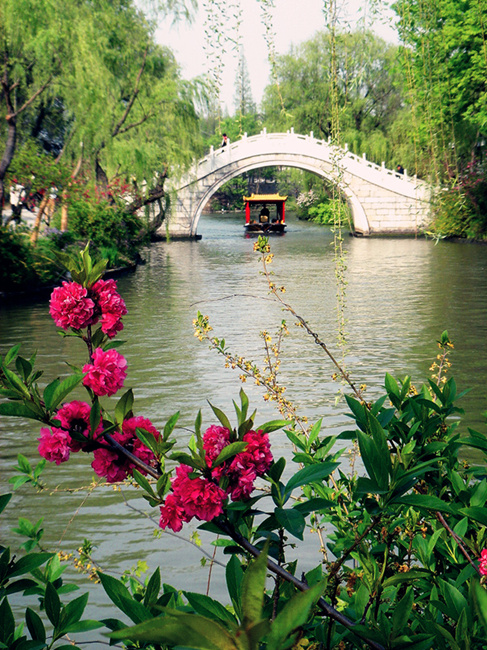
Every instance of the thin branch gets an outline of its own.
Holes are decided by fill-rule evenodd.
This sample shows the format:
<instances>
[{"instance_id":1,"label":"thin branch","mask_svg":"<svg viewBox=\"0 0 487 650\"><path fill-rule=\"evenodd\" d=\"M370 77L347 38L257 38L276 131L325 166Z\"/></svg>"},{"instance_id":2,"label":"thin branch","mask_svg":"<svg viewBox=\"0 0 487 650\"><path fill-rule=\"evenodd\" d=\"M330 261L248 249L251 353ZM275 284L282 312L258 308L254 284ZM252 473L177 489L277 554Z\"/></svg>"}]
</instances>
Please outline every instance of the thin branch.
<instances>
[{"instance_id":1,"label":"thin branch","mask_svg":"<svg viewBox=\"0 0 487 650\"><path fill-rule=\"evenodd\" d=\"M50 84L52 80L52 75L46 83L37 90L19 109L12 114L7 116L7 121L12 118L15 118L29 106L34 102L37 98Z\"/></svg>"},{"instance_id":2,"label":"thin branch","mask_svg":"<svg viewBox=\"0 0 487 650\"><path fill-rule=\"evenodd\" d=\"M213 563L223 567L227 566L218 560L211 554L206 551L200 546L193 541L179 534L167 529L161 530L158 525L157 521L151 516L145 512L140 510L129 503L122 490L123 497L127 507L138 514L142 514L146 518L150 520L161 533L172 537L191 545L200 551L206 558L210 559Z\"/></svg>"},{"instance_id":3,"label":"thin branch","mask_svg":"<svg viewBox=\"0 0 487 650\"><path fill-rule=\"evenodd\" d=\"M145 122L155 114L152 110L150 113L146 114L143 118L136 122L132 123L121 129L120 128L118 132L117 130L117 134L122 134L133 128L137 127Z\"/></svg>"},{"instance_id":4,"label":"thin branch","mask_svg":"<svg viewBox=\"0 0 487 650\"><path fill-rule=\"evenodd\" d=\"M121 453L125 456L134 464L139 468L151 475L153 478L158 479L162 476L161 472L155 469L142 461L135 455L124 447L118 442L110 435L105 433L103 435L105 439L111 445L115 448L115 450Z\"/></svg>"},{"instance_id":5,"label":"thin branch","mask_svg":"<svg viewBox=\"0 0 487 650\"><path fill-rule=\"evenodd\" d=\"M245 550L255 557L259 556L261 551L254 546L231 526L228 522L218 520L217 525ZM306 583L300 580L277 564L272 560L268 558L267 563L268 569L276 575L291 583L300 591L306 591L310 588ZM325 615L352 631L356 624L327 603L324 598L320 598L317 603L318 607L323 611ZM373 641L360 637L374 650L384 650L383 646Z\"/></svg>"},{"instance_id":6,"label":"thin branch","mask_svg":"<svg viewBox=\"0 0 487 650\"><path fill-rule=\"evenodd\" d=\"M132 94L124 113L122 117L115 127L112 133L112 137L114 137L118 134L125 131L121 131L121 128L126 120L131 110L137 96L139 92L139 85L145 66L148 53L148 48L146 48L143 57L143 61L137 76Z\"/></svg>"},{"instance_id":7,"label":"thin branch","mask_svg":"<svg viewBox=\"0 0 487 650\"><path fill-rule=\"evenodd\" d=\"M456 542L461 552L470 564L475 570L479 576L483 575L481 574L479 566L473 561L468 552L465 548L461 539L451 528L448 524L443 516L440 512L436 512L436 517L439 522L443 526Z\"/></svg>"},{"instance_id":8,"label":"thin branch","mask_svg":"<svg viewBox=\"0 0 487 650\"><path fill-rule=\"evenodd\" d=\"M329 577L334 577L338 572L340 568L352 551L356 549L361 542L369 533L380 521L382 517L382 514L376 516L365 530L355 541L349 548L344 551L340 559L333 563L332 567L329 574Z\"/></svg>"}]
</instances>

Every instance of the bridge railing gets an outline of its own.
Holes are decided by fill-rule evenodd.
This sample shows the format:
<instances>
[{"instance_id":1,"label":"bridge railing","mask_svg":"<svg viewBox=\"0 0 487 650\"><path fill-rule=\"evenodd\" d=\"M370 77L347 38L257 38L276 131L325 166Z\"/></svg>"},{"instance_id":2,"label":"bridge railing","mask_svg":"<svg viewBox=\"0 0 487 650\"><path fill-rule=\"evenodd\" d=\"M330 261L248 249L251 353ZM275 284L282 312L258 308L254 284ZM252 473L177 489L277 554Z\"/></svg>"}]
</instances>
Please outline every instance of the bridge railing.
<instances>
[{"instance_id":1,"label":"bridge railing","mask_svg":"<svg viewBox=\"0 0 487 650\"><path fill-rule=\"evenodd\" d=\"M406 182L410 180L406 169L402 175L396 171L385 167L385 162L379 165L372 161L368 160L364 152L361 157L348 150L348 143L341 147L334 147L331 143L330 139L324 140L315 138L312 131L308 135L295 133L293 127L285 133L268 133L265 128L258 134L248 137L246 133L240 139L234 142L230 142L224 147L216 149L212 147L206 156L194 164L196 168L202 167L206 164L217 163L217 160L227 157L231 151L236 151L266 140L281 140L291 139L295 141L302 141L315 146L322 147L327 150L327 154L334 148L334 155L338 160L343 159L351 160L360 165L369 168L386 175ZM416 174L411 180L417 181ZM329 158L326 154L323 158Z\"/></svg>"}]
</instances>

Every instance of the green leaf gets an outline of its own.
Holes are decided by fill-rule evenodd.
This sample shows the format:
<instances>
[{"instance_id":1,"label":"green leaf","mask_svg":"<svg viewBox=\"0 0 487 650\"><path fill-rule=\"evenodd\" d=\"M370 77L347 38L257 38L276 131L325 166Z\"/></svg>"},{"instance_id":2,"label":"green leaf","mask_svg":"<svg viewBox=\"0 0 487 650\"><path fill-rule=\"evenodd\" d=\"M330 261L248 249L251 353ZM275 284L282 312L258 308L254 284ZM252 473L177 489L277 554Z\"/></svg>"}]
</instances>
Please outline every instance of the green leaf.
<instances>
[{"instance_id":1,"label":"green leaf","mask_svg":"<svg viewBox=\"0 0 487 650\"><path fill-rule=\"evenodd\" d=\"M68 603L63 609L61 613L59 625L65 631L71 626L79 621L83 614L87 604L89 594L86 593Z\"/></svg>"},{"instance_id":2,"label":"green leaf","mask_svg":"<svg viewBox=\"0 0 487 650\"><path fill-rule=\"evenodd\" d=\"M406 626L411 613L414 599L413 587L408 587L404 596L396 605L394 609L392 621L393 635L397 636L400 631Z\"/></svg>"},{"instance_id":3,"label":"green leaf","mask_svg":"<svg viewBox=\"0 0 487 650\"><path fill-rule=\"evenodd\" d=\"M83 374L77 373L67 377L58 384L55 388L53 392L51 397L51 401L50 410L55 409L64 399L68 394L72 392L75 387L79 385L83 378Z\"/></svg>"},{"instance_id":4,"label":"green leaf","mask_svg":"<svg viewBox=\"0 0 487 650\"><path fill-rule=\"evenodd\" d=\"M303 541L303 534L306 524L305 518L299 511L292 508L288 509L276 508L274 512L276 518L280 525L287 531L299 539Z\"/></svg>"},{"instance_id":5,"label":"green leaf","mask_svg":"<svg viewBox=\"0 0 487 650\"><path fill-rule=\"evenodd\" d=\"M134 399L133 393L132 389L130 389L124 393L117 403L115 407L115 419L118 424L121 424L125 418L132 410Z\"/></svg>"},{"instance_id":6,"label":"green leaf","mask_svg":"<svg viewBox=\"0 0 487 650\"><path fill-rule=\"evenodd\" d=\"M187 599L189 603L196 613L218 621L225 621L234 625L238 623L235 617L219 602L205 595L197 593L183 591L183 594Z\"/></svg>"},{"instance_id":7,"label":"green leaf","mask_svg":"<svg viewBox=\"0 0 487 650\"><path fill-rule=\"evenodd\" d=\"M149 449L155 454L157 454L157 441L153 433L145 430L145 429L140 427L136 427L136 431L135 432L138 439Z\"/></svg>"},{"instance_id":8,"label":"green leaf","mask_svg":"<svg viewBox=\"0 0 487 650\"><path fill-rule=\"evenodd\" d=\"M52 404L52 400L55 390L60 383L60 379L56 378L50 383L46 386L43 393L43 397L46 408L49 412L53 409Z\"/></svg>"},{"instance_id":9,"label":"green leaf","mask_svg":"<svg viewBox=\"0 0 487 650\"><path fill-rule=\"evenodd\" d=\"M262 433L270 433L272 432L290 425L292 421L280 420L274 420L265 423L261 425L255 427L255 431L262 431Z\"/></svg>"},{"instance_id":10,"label":"green leaf","mask_svg":"<svg viewBox=\"0 0 487 650\"><path fill-rule=\"evenodd\" d=\"M13 360L17 355L21 347L21 344L17 344L10 349L5 356L4 362L5 366L8 366Z\"/></svg>"},{"instance_id":11,"label":"green leaf","mask_svg":"<svg viewBox=\"0 0 487 650\"><path fill-rule=\"evenodd\" d=\"M485 508L477 506L473 506L471 507L463 508L459 510L459 514L463 514L472 519L480 523L484 526L487 526L487 512Z\"/></svg>"},{"instance_id":12,"label":"green leaf","mask_svg":"<svg viewBox=\"0 0 487 650\"><path fill-rule=\"evenodd\" d=\"M305 624L308 620L310 611L319 599L325 589L326 581L321 581L309 589L303 592L298 593L290 600L286 604L273 621L271 631L267 638L267 650L280 650L285 642L293 632L297 628Z\"/></svg>"},{"instance_id":13,"label":"green leaf","mask_svg":"<svg viewBox=\"0 0 487 650\"><path fill-rule=\"evenodd\" d=\"M28 389L19 377L12 371L8 368L4 367L3 371L5 376L8 381L9 385L14 389L18 391L23 397L30 398L30 394Z\"/></svg>"},{"instance_id":14,"label":"green leaf","mask_svg":"<svg viewBox=\"0 0 487 650\"><path fill-rule=\"evenodd\" d=\"M410 582L417 579L423 579L430 580L433 575L431 571L424 569L414 569L404 573L398 573L385 580L383 584L384 588L407 582Z\"/></svg>"},{"instance_id":15,"label":"green leaf","mask_svg":"<svg viewBox=\"0 0 487 650\"><path fill-rule=\"evenodd\" d=\"M19 468L21 471L28 474L32 472L32 468L30 463L26 457L22 454L19 453L17 456L17 460Z\"/></svg>"},{"instance_id":16,"label":"green leaf","mask_svg":"<svg viewBox=\"0 0 487 650\"><path fill-rule=\"evenodd\" d=\"M317 481L322 481L326 478L338 467L339 463L325 462L306 467L298 471L288 482L285 487L285 495L288 497L292 492L296 488L306 484L310 484Z\"/></svg>"},{"instance_id":17,"label":"green leaf","mask_svg":"<svg viewBox=\"0 0 487 650\"><path fill-rule=\"evenodd\" d=\"M273 481L278 482L281 477L285 467L286 461L284 457L280 457L279 459L272 464L267 473L268 475Z\"/></svg>"},{"instance_id":18,"label":"green leaf","mask_svg":"<svg viewBox=\"0 0 487 650\"><path fill-rule=\"evenodd\" d=\"M212 464L212 467L216 467L224 463L228 459L233 457L239 453L244 451L249 443L246 442L236 442L228 445L224 447Z\"/></svg>"},{"instance_id":19,"label":"green leaf","mask_svg":"<svg viewBox=\"0 0 487 650\"><path fill-rule=\"evenodd\" d=\"M357 434L359 443L360 453L368 475L373 482L378 485L381 490L383 489L378 475L376 469L380 463L380 459L376 447L372 438L368 435L360 431Z\"/></svg>"},{"instance_id":20,"label":"green leaf","mask_svg":"<svg viewBox=\"0 0 487 650\"><path fill-rule=\"evenodd\" d=\"M12 496L11 492L6 494L0 495L0 514L5 509Z\"/></svg>"},{"instance_id":21,"label":"green leaf","mask_svg":"<svg viewBox=\"0 0 487 650\"><path fill-rule=\"evenodd\" d=\"M233 555L228 562L225 571L227 588L235 610L240 619L242 618L241 611L241 593L243 577L243 570L237 556Z\"/></svg>"},{"instance_id":22,"label":"green leaf","mask_svg":"<svg viewBox=\"0 0 487 650\"><path fill-rule=\"evenodd\" d=\"M60 616L61 608L61 603L56 589L51 582L48 582L46 586L44 602L46 613L50 621L54 627L58 626Z\"/></svg>"},{"instance_id":23,"label":"green leaf","mask_svg":"<svg viewBox=\"0 0 487 650\"><path fill-rule=\"evenodd\" d=\"M400 394L398 384L394 377L388 373L386 373L385 380L385 387L387 392L397 397L399 397Z\"/></svg>"},{"instance_id":24,"label":"green leaf","mask_svg":"<svg viewBox=\"0 0 487 650\"><path fill-rule=\"evenodd\" d=\"M35 611L28 607L27 607L25 615L26 621L27 626L30 634L33 640L38 640L44 642L46 641L46 633L44 625L41 619Z\"/></svg>"},{"instance_id":25,"label":"green leaf","mask_svg":"<svg viewBox=\"0 0 487 650\"><path fill-rule=\"evenodd\" d=\"M158 597L161 585L161 579L159 566L154 572L150 578L145 591L144 599L143 603L145 607L148 607L156 602Z\"/></svg>"},{"instance_id":26,"label":"green leaf","mask_svg":"<svg viewBox=\"0 0 487 650\"><path fill-rule=\"evenodd\" d=\"M99 402L98 397L93 398L92 406L90 412L90 427L91 435L94 437L96 430L97 430L101 420L101 410Z\"/></svg>"},{"instance_id":27,"label":"green leaf","mask_svg":"<svg viewBox=\"0 0 487 650\"><path fill-rule=\"evenodd\" d=\"M173 610L166 610L166 616L150 620L131 628L114 632L109 635L112 639L120 640L128 639L145 643L159 644L164 646L171 645L198 650L236 650L236 645L227 630L217 622L198 615L184 613Z\"/></svg>"},{"instance_id":28,"label":"green leaf","mask_svg":"<svg viewBox=\"0 0 487 650\"><path fill-rule=\"evenodd\" d=\"M166 441L169 437L173 431L179 418L180 414L180 412L176 413L170 417L165 426L163 432L163 439ZM201 417L201 413L200 411L200 415Z\"/></svg>"},{"instance_id":29,"label":"green leaf","mask_svg":"<svg viewBox=\"0 0 487 650\"><path fill-rule=\"evenodd\" d=\"M378 464L375 469L378 484L379 484L382 489L387 489L389 483L389 479L392 469L391 454L387 442L387 437L386 433L375 416L366 410L367 423L372 435L373 441L376 451L376 455L378 460Z\"/></svg>"},{"instance_id":30,"label":"green leaf","mask_svg":"<svg viewBox=\"0 0 487 650\"><path fill-rule=\"evenodd\" d=\"M141 472L136 469L134 469L132 474L134 479L147 493L155 498L156 496L149 482L145 476L141 474Z\"/></svg>"},{"instance_id":31,"label":"green leaf","mask_svg":"<svg viewBox=\"0 0 487 650\"><path fill-rule=\"evenodd\" d=\"M33 419L38 420L40 419L38 412L33 410L23 403L17 402L5 402L0 404L0 415L17 417L21 417Z\"/></svg>"},{"instance_id":32,"label":"green leaf","mask_svg":"<svg viewBox=\"0 0 487 650\"><path fill-rule=\"evenodd\" d=\"M4 598L0 604L0 641L6 644L3 648L11 648L10 643L15 632L15 620L7 598Z\"/></svg>"},{"instance_id":33,"label":"green leaf","mask_svg":"<svg viewBox=\"0 0 487 650\"><path fill-rule=\"evenodd\" d=\"M264 548L258 557L250 563L243 577L241 594L243 621L244 626L258 623L262 618L262 612L265 590L265 585L267 570L267 564L268 542L266 542Z\"/></svg>"},{"instance_id":34,"label":"green leaf","mask_svg":"<svg viewBox=\"0 0 487 650\"><path fill-rule=\"evenodd\" d=\"M205 469L205 465L203 461L196 459L188 454L184 452L178 452L176 451L171 454L170 458L182 464L187 465L196 469L202 470Z\"/></svg>"},{"instance_id":35,"label":"green leaf","mask_svg":"<svg viewBox=\"0 0 487 650\"><path fill-rule=\"evenodd\" d=\"M222 426L226 428L230 431L232 431L232 428L230 422L224 412L211 404L212 403L208 402L215 415L218 419L222 425Z\"/></svg>"},{"instance_id":36,"label":"green leaf","mask_svg":"<svg viewBox=\"0 0 487 650\"><path fill-rule=\"evenodd\" d=\"M304 436L299 436L293 431L286 430L285 433L289 440L299 449L306 452L307 450L307 441Z\"/></svg>"},{"instance_id":37,"label":"green leaf","mask_svg":"<svg viewBox=\"0 0 487 650\"><path fill-rule=\"evenodd\" d=\"M9 571L9 576L10 578L29 573L43 564L55 555L52 553L43 552L39 553L31 553L19 559L13 566L13 570Z\"/></svg>"},{"instance_id":38,"label":"green leaf","mask_svg":"<svg viewBox=\"0 0 487 650\"><path fill-rule=\"evenodd\" d=\"M321 418L313 425L309 433L308 440L308 444L311 448L311 446L314 442L318 436L321 430L322 424L322 418Z\"/></svg>"},{"instance_id":39,"label":"green leaf","mask_svg":"<svg viewBox=\"0 0 487 650\"><path fill-rule=\"evenodd\" d=\"M122 582L104 573L100 572L98 575L105 591L114 604L135 623L139 623L150 618L151 615L147 608L137 601L133 599L129 591Z\"/></svg>"},{"instance_id":40,"label":"green leaf","mask_svg":"<svg viewBox=\"0 0 487 650\"><path fill-rule=\"evenodd\" d=\"M19 375L24 382L26 382L31 374L33 369L32 364L19 355L16 359L16 368Z\"/></svg>"},{"instance_id":41,"label":"green leaf","mask_svg":"<svg viewBox=\"0 0 487 650\"><path fill-rule=\"evenodd\" d=\"M413 494L411 495L405 495L393 500L396 503L412 506L418 508L422 508L430 510L435 510L452 514L455 512L449 504L434 495Z\"/></svg>"},{"instance_id":42,"label":"green leaf","mask_svg":"<svg viewBox=\"0 0 487 650\"><path fill-rule=\"evenodd\" d=\"M474 580L472 585L473 599L476 611L478 615L484 629L484 633L487 633L487 592L484 586L482 586L478 580Z\"/></svg>"},{"instance_id":43,"label":"green leaf","mask_svg":"<svg viewBox=\"0 0 487 650\"><path fill-rule=\"evenodd\" d=\"M66 627L63 627L63 634L70 634L87 632L104 627L103 623L99 621L88 619L84 619L86 620L76 622ZM70 645L69 648L73 648Z\"/></svg>"},{"instance_id":44,"label":"green leaf","mask_svg":"<svg viewBox=\"0 0 487 650\"><path fill-rule=\"evenodd\" d=\"M336 503L331 500L323 498L311 498L313 499L308 499L293 506L293 510L297 510L304 516L312 512L317 512L330 509L332 507L336 506Z\"/></svg>"}]
</instances>

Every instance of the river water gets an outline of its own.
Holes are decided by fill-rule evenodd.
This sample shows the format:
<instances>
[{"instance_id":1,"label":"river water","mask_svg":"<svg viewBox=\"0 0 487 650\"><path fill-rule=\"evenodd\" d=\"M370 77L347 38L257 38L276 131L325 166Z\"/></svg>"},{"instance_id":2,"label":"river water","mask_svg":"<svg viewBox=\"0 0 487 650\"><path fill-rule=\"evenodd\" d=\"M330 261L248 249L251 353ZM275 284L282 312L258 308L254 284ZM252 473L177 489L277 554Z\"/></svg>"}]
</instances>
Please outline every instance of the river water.
<instances>
[{"instance_id":1,"label":"river water","mask_svg":"<svg viewBox=\"0 0 487 650\"><path fill-rule=\"evenodd\" d=\"M136 413L148 417L160 428L175 411L181 412L177 434L179 447L184 448L198 410L202 409L204 426L215 423L208 401L231 414L241 386L237 371L223 368L223 359L194 337L191 323L198 310L209 316L215 336L224 337L229 349L259 363L264 356L259 334L264 328L272 334L286 314L270 299L253 246L254 240L242 235L242 215L205 215L198 224L202 240L154 244L145 254L147 263L117 282L129 310L122 335L130 372L125 385L134 388ZM347 367L355 382L367 384L368 400L379 396L386 372L401 377L409 373L418 387L430 377L429 367L437 353L436 341L446 328L455 344L451 359L459 390L473 388L461 403L468 413L461 426L486 431L482 412L486 410L487 246L398 238L345 239L346 271ZM152 572L159 565L164 582L193 591L206 591L208 567L202 566L203 551L213 553L206 536L200 550L186 541L193 529L183 530L186 540L166 534L154 539L155 524L143 514L153 514L135 491L100 488L91 493L81 489L93 479L88 457L78 454L59 467L49 465L44 474L48 488L38 493L26 486L17 491L1 520L1 538L17 544L20 538L9 531L20 515L34 522L44 515L44 547L73 551L87 537L94 545L94 558L104 568L118 575L143 558ZM285 297L337 355L335 266L332 234L328 229L290 217L287 234L271 239L276 283L286 287ZM328 433L337 433L349 424L344 401L335 400L340 386L332 380L333 368L314 343L287 317L290 332L282 356L282 381L299 411L313 421L321 417ZM44 369L46 381L68 374L65 362L84 363L84 351L79 341L60 338L48 312L48 301L0 306L0 353L20 341L24 357L38 351L38 367ZM5 493L18 452L36 463L38 427L34 422L0 418L0 484ZM244 387L258 413L257 423L278 417L272 405L263 401L260 388L247 382ZM89 584L92 617L113 615L99 586ZM318 541L312 538L299 554L299 572L317 564ZM215 567L209 594L223 597L222 567ZM290 454L282 433L272 434L274 456ZM68 566L66 576L86 588L85 579Z\"/></svg>"}]
</instances>

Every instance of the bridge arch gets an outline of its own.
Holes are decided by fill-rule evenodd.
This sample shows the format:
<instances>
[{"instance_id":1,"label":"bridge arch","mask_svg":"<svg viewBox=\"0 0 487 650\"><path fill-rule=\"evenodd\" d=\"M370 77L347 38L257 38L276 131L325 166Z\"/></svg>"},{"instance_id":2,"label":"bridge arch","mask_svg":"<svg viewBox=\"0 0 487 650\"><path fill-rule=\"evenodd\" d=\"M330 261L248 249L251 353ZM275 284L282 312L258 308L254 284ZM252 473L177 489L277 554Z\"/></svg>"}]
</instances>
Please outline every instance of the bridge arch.
<instances>
[{"instance_id":1,"label":"bridge arch","mask_svg":"<svg viewBox=\"0 0 487 650\"><path fill-rule=\"evenodd\" d=\"M223 184L245 172L264 167L273 166L293 167L314 173L337 185L351 209L355 234L366 235L385 233L414 233L428 225L430 198L430 188L426 183L377 165L368 161L365 156L359 157L324 141L315 139L312 134L305 136L295 134L291 131L285 134L269 134L264 130L260 135L242 139L221 149L211 150L206 157L194 165L185 176L173 185L176 196L165 230L173 237L191 238L196 236L198 223L206 202Z\"/></svg>"}]
</instances>

